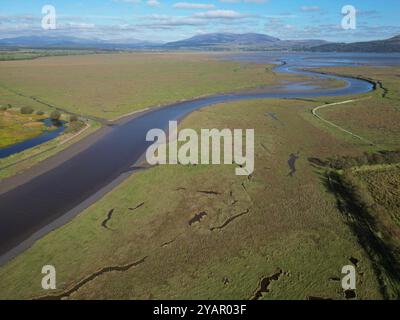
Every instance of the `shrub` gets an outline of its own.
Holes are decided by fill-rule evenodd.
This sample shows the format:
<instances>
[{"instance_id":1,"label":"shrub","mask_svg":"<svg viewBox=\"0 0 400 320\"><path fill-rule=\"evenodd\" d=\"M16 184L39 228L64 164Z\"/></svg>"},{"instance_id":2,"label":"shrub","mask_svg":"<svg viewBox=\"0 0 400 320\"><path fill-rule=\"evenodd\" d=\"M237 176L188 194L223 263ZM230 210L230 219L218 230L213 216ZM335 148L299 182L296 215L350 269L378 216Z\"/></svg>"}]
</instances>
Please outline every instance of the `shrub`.
<instances>
[{"instance_id":1,"label":"shrub","mask_svg":"<svg viewBox=\"0 0 400 320\"><path fill-rule=\"evenodd\" d=\"M385 163L393 164L394 163L399 163L400 161L400 150L396 150L398 151L384 151L380 153L384 158L385 159Z\"/></svg>"},{"instance_id":2,"label":"shrub","mask_svg":"<svg viewBox=\"0 0 400 320\"><path fill-rule=\"evenodd\" d=\"M378 153L376 153L372 155L372 163L375 164L381 164L385 163L385 161L384 156Z\"/></svg>"},{"instance_id":3,"label":"shrub","mask_svg":"<svg viewBox=\"0 0 400 320\"><path fill-rule=\"evenodd\" d=\"M41 116L45 114L44 113L43 111L37 111L36 114L37 115Z\"/></svg>"},{"instance_id":4,"label":"shrub","mask_svg":"<svg viewBox=\"0 0 400 320\"><path fill-rule=\"evenodd\" d=\"M0 111L6 111L7 109L7 107L5 106L0 105Z\"/></svg>"},{"instance_id":5,"label":"shrub","mask_svg":"<svg viewBox=\"0 0 400 320\"><path fill-rule=\"evenodd\" d=\"M362 155L356 158L357 164L360 166L367 165L368 163L368 156L365 154Z\"/></svg>"},{"instance_id":6,"label":"shrub","mask_svg":"<svg viewBox=\"0 0 400 320\"><path fill-rule=\"evenodd\" d=\"M75 115L71 115L69 119L70 122L75 122L79 120L78 118L79 117Z\"/></svg>"},{"instance_id":7,"label":"shrub","mask_svg":"<svg viewBox=\"0 0 400 320\"><path fill-rule=\"evenodd\" d=\"M21 114L32 114L34 110L32 110L34 109L28 106L24 106L23 108L22 106L20 110Z\"/></svg>"},{"instance_id":8,"label":"shrub","mask_svg":"<svg viewBox=\"0 0 400 320\"><path fill-rule=\"evenodd\" d=\"M319 166L325 167L329 165L330 164L329 160L327 161L321 160L323 159L315 158L308 158L308 161L313 164Z\"/></svg>"},{"instance_id":9,"label":"shrub","mask_svg":"<svg viewBox=\"0 0 400 320\"><path fill-rule=\"evenodd\" d=\"M65 133L73 133L77 132L84 126L84 122L80 121L74 121L69 124L65 131Z\"/></svg>"},{"instance_id":10,"label":"shrub","mask_svg":"<svg viewBox=\"0 0 400 320\"><path fill-rule=\"evenodd\" d=\"M61 117L61 113L59 111L55 110L56 111L51 112L50 117L53 121L59 121Z\"/></svg>"},{"instance_id":11,"label":"shrub","mask_svg":"<svg viewBox=\"0 0 400 320\"><path fill-rule=\"evenodd\" d=\"M329 158L325 161L317 158L309 158L309 161L313 164L320 166L329 167L336 170L347 169L352 168L357 166L370 165L389 164L400 163L400 150L395 151L382 151L375 153L365 153L361 155L356 157L342 156L337 156L333 158Z\"/></svg>"}]
</instances>

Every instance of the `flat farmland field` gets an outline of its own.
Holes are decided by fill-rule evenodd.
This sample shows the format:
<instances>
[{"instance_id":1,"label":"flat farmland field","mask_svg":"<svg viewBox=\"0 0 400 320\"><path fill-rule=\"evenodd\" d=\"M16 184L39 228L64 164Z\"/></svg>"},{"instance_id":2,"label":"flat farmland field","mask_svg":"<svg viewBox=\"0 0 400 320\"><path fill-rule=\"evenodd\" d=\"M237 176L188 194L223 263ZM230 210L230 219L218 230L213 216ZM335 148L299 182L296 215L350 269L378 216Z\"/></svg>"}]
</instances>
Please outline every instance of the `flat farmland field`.
<instances>
[{"instance_id":1,"label":"flat farmland field","mask_svg":"<svg viewBox=\"0 0 400 320\"><path fill-rule=\"evenodd\" d=\"M28 97L22 96L23 95L18 95L15 91L5 88L0 85L0 108L5 107L10 108L14 108L31 107L36 110L41 110L45 111L50 109L48 108L47 108L42 104Z\"/></svg>"},{"instance_id":2,"label":"flat farmland field","mask_svg":"<svg viewBox=\"0 0 400 320\"><path fill-rule=\"evenodd\" d=\"M266 86L279 85L282 80L300 80L301 77L290 75L278 75L273 72L270 65L221 61L216 59L221 55L185 53L165 53L143 54L108 54L73 56L57 57L49 57L26 61L6 61L0 63L0 87L7 88L29 97L34 97L54 106L83 115L88 115L110 119L145 108L210 94L235 91Z\"/></svg>"}]
</instances>

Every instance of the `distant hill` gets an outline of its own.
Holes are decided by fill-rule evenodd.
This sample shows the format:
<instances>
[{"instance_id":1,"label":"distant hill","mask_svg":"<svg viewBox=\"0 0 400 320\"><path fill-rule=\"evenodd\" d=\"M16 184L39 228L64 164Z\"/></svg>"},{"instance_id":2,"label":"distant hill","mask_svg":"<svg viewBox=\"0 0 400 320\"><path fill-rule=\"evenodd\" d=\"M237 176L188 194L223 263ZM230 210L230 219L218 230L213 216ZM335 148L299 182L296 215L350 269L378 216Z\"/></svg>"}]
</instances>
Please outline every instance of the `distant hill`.
<instances>
[{"instance_id":1,"label":"distant hill","mask_svg":"<svg viewBox=\"0 0 400 320\"><path fill-rule=\"evenodd\" d=\"M268 35L255 33L236 34L234 33L210 33L195 36L188 39L162 44L143 41L135 39L114 41L108 41L97 39L87 39L54 35L50 36L24 36L0 39L0 47L31 48L63 48L80 49L84 48L89 49L146 49L169 50L177 50L181 49L188 50L212 50L216 51L237 50L248 50L252 51L261 50L302 50L328 43L322 40L282 40Z\"/></svg>"},{"instance_id":2,"label":"distant hill","mask_svg":"<svg viewBox=\"0 0 400 320\"><path fill-rule=\"evenodd\" d=\"M252 33L237 34L233 33L210 33L208 34L197 35L187 39L163 44L133 39L125 40L127 39L109 41L98 39L82 39L84 38L61 36L56 34L50 35L24 36L0 39L0 48L28 48L83 49L127 50L143 49L156 50L199 50L222 51L242 50L243 51L266 51L279 50L333 52L400 52L400 35L389 39L376 41L351 43L332 43L322 40L307 39L305 40L284 40L264 34Z\"/></svg>"},{"instance_id":3,"label":"distant hill","mask_svg":"<svg viewBox=\"0 0 400 320\"><path fill-rule=\"evenodd\" d=\"M312 47L313 48L308 49L315 52L400 52L400 35L384 40L371 41L367 42L345 43L330 43Z\"/></svg>"},{"instance_id":4,"label":"distant hill","mask_svg":"<svg viewBox=\"0 0 400 320\"><path fill-rule=\"evenodd\" d=\"M329 42L324 40L319 40L308 39L304 40L283 40L275 44L274 47L283 50L297 50L299 51L308 49L317 46L318 46L330 43Z\"/></svg>"},{"instance_id":5,"label":"distant hill","mask_svg":"<svg viewBox=\"0 0 400 320\"><path fill-rule=\"evenodd\" d=\"M136 39L126 40L122 42L113 41L114 42L97 39L86 39L75 37L71 37L54 35L52 36L23 36L11 38L6 38L0 39L0 46L5 47L30 48L70 48L77 49L82 48L105 49L134 49L146 47L151 47L157 45L150 42L142 41Z\"/></svg>"},{"instance_id":6,"label":"distant hill","mask_svg":"<svg viewBox=\"0 0 400 320\"><path fill-rule=\"evenodd\" d=\"M202 47L218 46L227 45L242 45L242 46L258 44L260 45L265 44L270 44L275 43L281 40L267 35L252 33L241 34L227 33L211 33L207 34L197 35L188 39L183 40L174 42L170 42L164 45L164 47L171 48L179 48Z\"/></svg>"},{"instance_id":7,"label":"distant hill","mask_svg":"<svg viewBox=\"0 0 400 320\"><path fill-rule=\"evenodd\" d=\"M208 33L210 34L197 35L188 39L167 43L162 47L170 49L181 49L204 50L231 50L235 49L250 50L280 50L284 49L286 50L307 48L319 45L325 44L328 42L321 40L282 40L268 35L255 33L236 34L232 33Z\"/></svg>"}]
</instances>

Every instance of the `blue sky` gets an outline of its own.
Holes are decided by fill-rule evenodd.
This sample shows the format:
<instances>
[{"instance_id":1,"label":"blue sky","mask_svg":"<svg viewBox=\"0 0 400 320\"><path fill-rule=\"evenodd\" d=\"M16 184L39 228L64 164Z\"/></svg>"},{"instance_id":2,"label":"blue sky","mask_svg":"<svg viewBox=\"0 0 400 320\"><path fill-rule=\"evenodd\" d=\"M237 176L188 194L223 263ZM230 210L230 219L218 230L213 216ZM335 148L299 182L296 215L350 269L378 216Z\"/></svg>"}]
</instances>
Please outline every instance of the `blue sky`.
<instances>
[{"instance_id":1,"label":"blue sky","mask_svg":"<svg viewBox=\"0 0 400 320\"><path fill-rule=\"evenodd\" d=\"M370 0L321 0L317 1L305 0L208 0L204 1L176 0L26 0L0 0L0 38L37 34L67 35L88 38L97 38L115 40L137 39L151 41L173 41L199 34L213 32L232 32L236 33L253 32L263 33L284 39L321 39L345 42L387 38L400 33L400 23L399 18L400 0L386 0L382 1ZM57 30L44 31L41 27L42 7L47 4L54 5L57 15ZM344 5L353 5L357 10L357 30L345 30L341 28L342 15L341 10Z\"/></svg>"}]
</instances>

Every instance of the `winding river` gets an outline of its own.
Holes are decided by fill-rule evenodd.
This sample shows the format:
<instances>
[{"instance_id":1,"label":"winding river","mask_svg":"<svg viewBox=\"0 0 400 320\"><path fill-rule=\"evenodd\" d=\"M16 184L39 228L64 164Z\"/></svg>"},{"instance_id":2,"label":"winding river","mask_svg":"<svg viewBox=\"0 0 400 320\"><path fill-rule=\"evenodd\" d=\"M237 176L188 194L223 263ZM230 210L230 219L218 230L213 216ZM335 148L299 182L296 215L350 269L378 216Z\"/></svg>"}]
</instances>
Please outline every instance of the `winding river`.
<instances>
[{"instance_id":1,"label":"winding river","mask_svg":"<svg viewBox=\"0 0 400 320\"><path fill-rule=\"evenodd\" d=\"M272 56L256 53L229 57L231 59L263 63L284 62L275 68L275 72L300 74L318 78L332 78L343 81L347 84L342 88L322 89L306 83L296 87L296 84L290 83L271 88L264 88L262 92L221 94L185 102L176 103L165 107L159 108L122 120L118 124L103 128L99 138L88 144L87 141L90 137L78 142L76 148L87 143L83 148L72 157L68 157L68 150L63 151L54 157L42 162L39 167L47 169L27 181L19 175L0 182L0 264L4 263L29 247L38 239L50 231L66 223L82 210L90 205L134 171L133 165L138 162L151 143L145 141L146 133L153 128L167 128L168 121L181 119L196 109L224 102L265 98L309 98L323 96L338 96L362 94L373 90L373 84L359 79L319 74L311 71L304 71L299 69L332 65L349 65L360 62L360 58L351 61L339 62L340 54L327 64L329 60L317 55L288 54ZM66 160L54 166L54 158Z\"/></svg>"}]
</instances>

